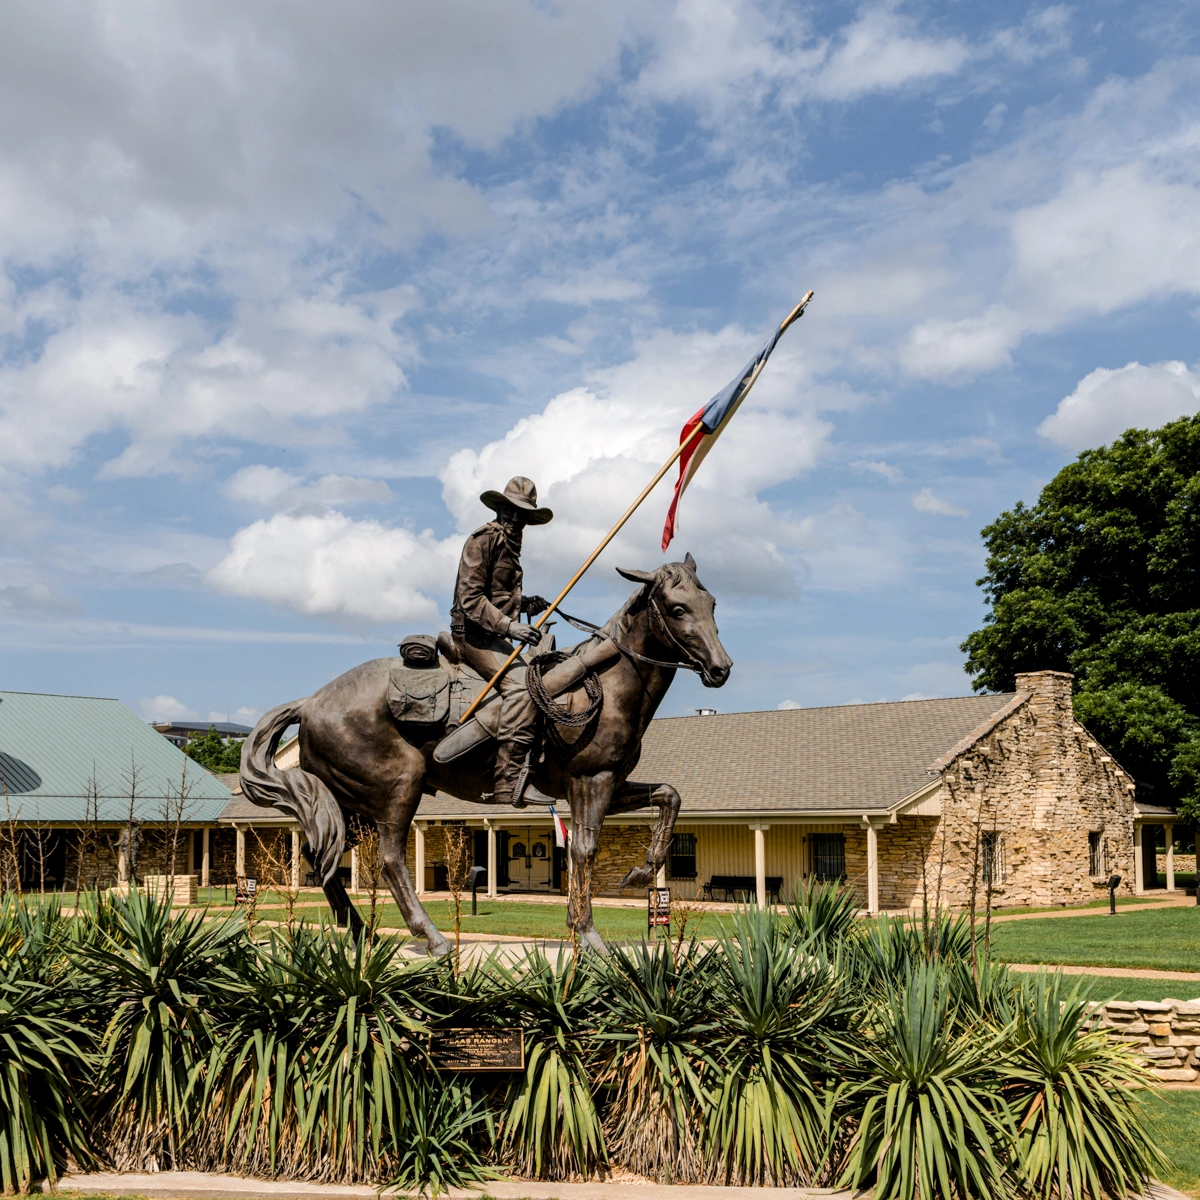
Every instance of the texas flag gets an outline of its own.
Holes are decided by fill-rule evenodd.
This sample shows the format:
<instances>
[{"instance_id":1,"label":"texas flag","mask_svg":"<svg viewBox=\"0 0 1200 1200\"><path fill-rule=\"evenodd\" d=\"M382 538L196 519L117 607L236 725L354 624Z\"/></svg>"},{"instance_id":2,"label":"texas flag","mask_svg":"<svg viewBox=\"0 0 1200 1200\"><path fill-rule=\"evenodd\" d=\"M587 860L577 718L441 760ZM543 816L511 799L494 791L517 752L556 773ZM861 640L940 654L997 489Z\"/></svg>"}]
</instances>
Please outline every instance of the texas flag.
<instances>
[{"instance_id":1,"label":"texas flag","mask_svg":"<svg viewBox=\"0 0 1200 1200\"><path fill-rule=\"evenodd\" d=\"M677 507L680 499L706 456L735 413L784 331L802 312L811 297L811 292L774 331L757 355L749 362L741 373L690 418L681 431L680 442L684 447L679 459L679 474L663 531L662 548L665 552L676 533ZM698 426L703 432L697 434Z\"/></svg>"},{"instance_id":2,"label":"texas flag","mask_svg":"<svg viewBox=\"0 0 1200 1200\"><path fill-rule=\"evenodd\" d=\"M556 846L561 849L566 848L568 832L563 820L558 814L554 806L549 806L549 813L552 819L554 825Z\"/></svg>"}]
</instances>

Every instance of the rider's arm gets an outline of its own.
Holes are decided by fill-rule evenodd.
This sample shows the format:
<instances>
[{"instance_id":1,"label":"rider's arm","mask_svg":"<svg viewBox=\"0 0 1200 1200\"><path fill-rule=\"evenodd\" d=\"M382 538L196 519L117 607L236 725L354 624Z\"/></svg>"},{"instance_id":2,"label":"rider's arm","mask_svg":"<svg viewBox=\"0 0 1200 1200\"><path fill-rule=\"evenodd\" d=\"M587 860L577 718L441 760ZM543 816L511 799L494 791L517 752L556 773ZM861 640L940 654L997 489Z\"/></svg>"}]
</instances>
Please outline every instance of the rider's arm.
<instances>
[{"instance_id":1,"label":"rider's arm","mask_svg":"<svg viewBox=\"0 0 1200 1200\"><path fill-rule=\"evenodd\" d=\"M489 632L504 638L508 637L512 620L489 600L486 591L491 570L492 540L485 536L470 536L463 550L459 572L456 605L468 619Z\"/></svg>"}]
</instances>

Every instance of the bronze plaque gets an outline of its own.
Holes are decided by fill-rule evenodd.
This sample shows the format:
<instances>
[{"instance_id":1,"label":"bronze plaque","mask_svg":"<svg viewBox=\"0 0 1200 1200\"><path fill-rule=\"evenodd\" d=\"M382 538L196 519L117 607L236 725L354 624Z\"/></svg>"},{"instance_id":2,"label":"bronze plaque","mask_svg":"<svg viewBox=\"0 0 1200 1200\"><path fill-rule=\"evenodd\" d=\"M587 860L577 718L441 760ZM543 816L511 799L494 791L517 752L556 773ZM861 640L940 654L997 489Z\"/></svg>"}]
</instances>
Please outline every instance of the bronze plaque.
<instances>
[{"instance_id":1,"label":"bronze plaque","mask_svg":"<svg viewBox=\"0 0 1200 1200\"><path fill-rule=\"evenodd\" d=\"M486 1072L523 1071L525 1067L523 1029L477 1028L450 1028L431 1031L429 1048L431 1059L439 1070Z\"/></svg>"}]
</instances>

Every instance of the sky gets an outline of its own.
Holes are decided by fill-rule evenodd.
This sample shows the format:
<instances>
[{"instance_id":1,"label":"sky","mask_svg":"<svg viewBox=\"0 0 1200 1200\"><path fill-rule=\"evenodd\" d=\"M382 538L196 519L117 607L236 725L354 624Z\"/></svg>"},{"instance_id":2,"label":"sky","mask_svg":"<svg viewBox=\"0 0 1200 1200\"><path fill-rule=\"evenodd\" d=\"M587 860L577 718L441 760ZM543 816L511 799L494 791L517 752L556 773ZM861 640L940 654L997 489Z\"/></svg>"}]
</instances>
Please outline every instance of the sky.
<instances>
[{"instance_id":1,"label":"sky","mask_svg":"<svg viewBox=\"0 0 1200 1200\"><path fill-rule=\"evenodd\" d=\"M808 288L816 293L685 496L670 560L695 555L735 668L720 693L678 678L661 713L756 709L967 694L960 641L983 620L981 529L1084 449L1200 409L1200 12L1185 0L1036 5L777 2L773 0L445 0L433 5L312 0L12 0L0 7L0 688L115 696L143 717L246 721L394 648L402 635L444 628L462 538L489 517L478 493L524 473L557 516L525 536L526 591L553 596L675 446L683 421L731 379ZM669 491L661 485L572 596L566 610L603 622L629 593L614 567L654 568Z\"/></svg>"}]
</instances>

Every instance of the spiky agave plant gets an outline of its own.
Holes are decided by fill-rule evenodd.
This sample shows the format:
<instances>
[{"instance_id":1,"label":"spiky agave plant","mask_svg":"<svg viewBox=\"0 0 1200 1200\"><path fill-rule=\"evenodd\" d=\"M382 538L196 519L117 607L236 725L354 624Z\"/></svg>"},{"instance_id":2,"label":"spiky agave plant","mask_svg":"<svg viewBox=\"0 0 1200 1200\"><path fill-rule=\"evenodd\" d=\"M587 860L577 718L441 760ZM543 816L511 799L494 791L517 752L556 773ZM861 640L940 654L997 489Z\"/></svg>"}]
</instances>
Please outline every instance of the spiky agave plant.
<instances>
[{"instance_id":1,"label":"spiky agave plant","mask_svg":"<svg viewBox=\"0 0 1200 1200\"><path fill-rule=\"evenodd\" d=\"M721 1019L707 1046L719 1069L709 1090L705 1135L706 1171L713 1181L738 1185L808 1185L825 1182L837 1166L842 1147L843 1087L834 1079L831 1058L851 1028L859 1006L846 986L846 974L815 945L771 913L752 910L739 913L720 947L721 977L713 1004Z\"/></svg>"},{"instance_id":2,"label":"spiky agave plant","mask_svg":"<svg viewBox=\"0 0 1200 1200\"><path fill-rule=\"evenodd\" d=\"M104 926L83 933L75 953L81 968L93 978L91 1002L101 1030L95 1124L101 1148L119 1169L158 1169L181 1164L181 1144L197 1117L200 1074L211 1050L215 1014L225 1006L228 984L219 964L243 936L240 921L214 921L171 911L169 905L133 890L106 906Z\"/></svg>"},{"instance_id":3,"label":"spiky agave plant","mask_svg":"<svg viewBox=\"0 0 1200 1200\"><path fill-rule=\"evenodd\" d=\"M329 929L299 928L287 937L276 935L259 948L221 1035L222 1049L212 1057L209 1099L224 1124L222 1141L230 1168L259 1174L286 1175L326 1182L382 1182L390 1178L412 1114L413 1062L423 1056L419 1045L425 1030L407 995L421 973L437 968L400 959L400 941L365 942Z\"/></svg>"},{"instance_id":4,"label":"spiky agave plant","mask_svg":"<svg viewBox=\"0 0 1200 1200\"><path fill-rule=\"evenodd\" d=\"M918 960L910 965L900 986L889 982L870 1019L869 1036L861 1041L861 1065L866 1074L858 1093L867 1096L842 1184L858 1190L873 1185L874 1200L945 1200L950 1197L996 1200L1010 1191L1005 1169L1013 1134L1008 1110L1001 1093L1005 1047L1012 1033L978 1022L963 1028L952 1006L950 983L945 965Z\"/></svg>"},{"instance_id":5,"label":"spiky agave plant","mask_svg":"<svg viewBox=\"0 0 1200 1200\"><path fill-rule=\"evenodd\" d=\"M1017 1156L1023 1190L1043 1200L1056 1196L1082 1200L1103 1200L1141 1193L1153 1172L1166 1165L1141 1117L1138 1091L1153 1083L1150 1072L1128 1047L1114 1042L1103 1029L1088 1030L1091 1008L1076 988L1066 989L1060 973L1038 973L1024 978L1016 996L1015 1048L1008 1069L1008 1094L1018 1128Z\"/></svg>"},{"instance_id":6,"label":"spiky agave plant","mask_svg":"<svg viewBox=\"0 0 1200 1200\"><path fill-rule=\"evenodd\" d=\"M786 899L787 916L803 940L819 941L828 951L836 948L844 939L858 932L857 916L861 901L855 890L838 880L821 881L814 879L803 879Z\"/></svg>"},{"instance_id":7,"label":"spiky agave plant","mask_svg":"<svg viewBox=\"0 0 1200 1200\"><path fill-rule=\"evenodd\" d=\"M72 1017L81 1002L58 944L60 915L53 905L25 907L17 897L10 897L0 909L0 1184L5 1192L27 1192L40 1177L54 1182L68 1155L84 1164L92 1161L82 1102L94 1067L90 1032Z\"/></svg>"},{"instance_id":8,"label":"spiky agave plant","mask_svg":"<svg viewBox=\"0 0 1200 1200\"><path fill-rule=\"evenodd\" d=\"M507 988L525 1029L526 1070L510 1087L504 1104L499 1144L503 1162L525 1175L541 1178L589 1177L608 1160L601 1119L592 1090L589 1032L598 1018L597 989L599 968L590 954L572 960L561 950L553 964L536 948L512 967L496 962L492 968Z\"/></svg>"},{"instance_id":9,"label":"spiky agave plant","mask_svg":"<svg viewBox=\"0 0 1200 1200\"><path fill-rule=\"evenodd\" d=\"M702 1140L706 1082L713 1069L713 1058L704 1045L719 1026L723 1002L716 983L722 978L721 964L711 948L693 940L675 950L666 942L614 949L609 959L599 965L598 992L602 1013L597 1039L602 1063L597 1082L610 1093L603 1127L612 1162L663 1183L700 1182L704 1179Z\"/></svg>"}]
</instances>

